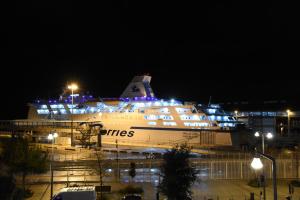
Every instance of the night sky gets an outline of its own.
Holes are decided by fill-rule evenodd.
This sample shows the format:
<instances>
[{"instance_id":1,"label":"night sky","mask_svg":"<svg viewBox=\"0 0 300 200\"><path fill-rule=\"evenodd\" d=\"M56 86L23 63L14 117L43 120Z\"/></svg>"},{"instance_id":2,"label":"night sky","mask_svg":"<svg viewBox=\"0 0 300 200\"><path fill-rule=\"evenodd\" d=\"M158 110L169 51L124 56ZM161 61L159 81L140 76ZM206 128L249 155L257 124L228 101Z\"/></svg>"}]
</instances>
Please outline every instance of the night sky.
<instances>
[{"instance_id":1,"label":"night sky","mask_svg":"<svg viewBox=\"0 0 300 200\"><path fill-rule=\"evenodd\" d=\"M38 98L57 98L68 81L76 80L81 88L97 96L106 97L118 97L134 75L149 73L152 77L152 86L157 97L199 101L206 104L212 95L212 102L241 101L260 101L278 99L287 100L296 109L300 101L299 56L300 36L298 11L296 6L273 2L273 4L238 1L226 1L226 3L219 3L212 1L197 4L186 1L156 1L97 1L97 5L87 1L45 1L36 0L15 2L7 6L1 6L0 48L1 84L1 106L0 119L26 118L27 110L26 103L31 102Z\"/></svg>"}]
</instances>

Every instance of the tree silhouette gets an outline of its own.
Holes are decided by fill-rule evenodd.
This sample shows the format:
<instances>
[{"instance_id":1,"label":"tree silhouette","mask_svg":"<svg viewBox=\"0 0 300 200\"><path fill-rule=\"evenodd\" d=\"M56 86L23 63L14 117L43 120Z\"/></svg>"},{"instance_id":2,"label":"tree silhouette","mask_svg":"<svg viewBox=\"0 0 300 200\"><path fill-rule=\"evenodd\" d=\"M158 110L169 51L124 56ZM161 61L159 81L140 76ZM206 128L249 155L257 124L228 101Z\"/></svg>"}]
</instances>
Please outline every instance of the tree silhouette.
<instances>
[{"instance_id":1,"label":"tree silhouette","mask_svg":"<svg viewBox=\"0 0 300 200\"><path fill-rule=\"evenodd\" d=\"M190 150L185 144L179 147L177 146L171 150L165 153L163 157L163 163L161 167L161 173L162 181L159 186L159 190L165 195L167 196L169 200L186 200L191 199L192 192L190 188L196 179L196 175L197 171L191 166L189 162L190 154Z\"/></svg>"},{"instance_id":2,"label":"tree silhouette","mask_svg":"<svg viewBox=\"0 0 300 200\"><path fill-rule=\"evenodd\" d=\"M9 167L11 174L22 173L22 188L25 192L26 181L26 177L30 172L37 173L44 173L47 169L48 154L44 152L39 148L35 146L30 146L27 139L19 138L13 138L6 142L3 146L3 160L5 164Z\"/></svg>"}]
</instances>

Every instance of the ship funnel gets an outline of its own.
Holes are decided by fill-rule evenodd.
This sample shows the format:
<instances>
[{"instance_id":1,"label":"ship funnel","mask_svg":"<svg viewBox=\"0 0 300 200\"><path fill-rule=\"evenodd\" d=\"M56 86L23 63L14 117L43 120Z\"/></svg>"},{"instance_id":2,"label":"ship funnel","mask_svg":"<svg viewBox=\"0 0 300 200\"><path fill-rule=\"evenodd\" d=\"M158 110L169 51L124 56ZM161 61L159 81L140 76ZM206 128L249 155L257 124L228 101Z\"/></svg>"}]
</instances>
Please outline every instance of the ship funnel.
<instances>
[{"instance_id":1,"label":"ship funnel","mask_svg":"<svg viewBox=\"0 0 300 200\"><path fill-rule=\"evenodd\" d=\"M154 97L154 94L150 85L151 77L152 76L143 75L145 76L135 76L126 88L124 92L122 93L121 98L125 98L142 97Z\"/></svg>"}]
</instances>

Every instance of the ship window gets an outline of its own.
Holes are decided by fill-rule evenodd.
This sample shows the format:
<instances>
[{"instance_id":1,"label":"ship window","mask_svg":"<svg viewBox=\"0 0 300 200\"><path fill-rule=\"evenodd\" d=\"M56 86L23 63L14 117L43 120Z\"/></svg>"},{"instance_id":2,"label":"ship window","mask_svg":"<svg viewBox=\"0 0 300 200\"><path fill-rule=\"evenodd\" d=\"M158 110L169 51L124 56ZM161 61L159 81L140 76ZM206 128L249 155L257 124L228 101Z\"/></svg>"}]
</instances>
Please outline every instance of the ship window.
<instances>
[{"instance_id":1,"label":"ship window","mask_svg":"<svg viewBox=\"0 0 300 200\"><path fill-rule=\"evenodd\" d=\"M90 107L88 111L91 113L94 113L96 110L96 108L94 107Z\"/></svg>"},{"instance_id":2,"label":"ship window","mask_svg":"<svg viewBox=\"0 0 300 200\"><path fill-rule=\"evenodd\" d=\"M176 112L180 114L185 113L189 111L189 109L183 108L175 108L176 111L178 111Z\"/></svg>"},{"instance_id":3,"label":"ship window","mask_svg":"<svg viewBox=\"0 0 300 200\"><path fill-rule=\"evenodd\" d=\"M49 114L49 110L47 109L39 109L37 110L38 114Z\"/></svg>"},{"instance_id":4,"label":"ship window","mask_svg":"<svg viewBox=\"0 0 300 200\"><path fill-rule=\"evenodd\" d=\"M203 127L208 126L208 123L202 122L184 122L184 125L187 126L199 127Z\"/></svg>"},{"instance_id":5,"label":"ship window","mask_svg":"<svg viewBox=\"0 0 300 200\"><path fill-rule=\"evenodd\" d=\"M162 102L163 106L169 106L169 103L167 102Z\"/></svg>"},{"instance_id":6,"label":"ship window","mask_svg":"<svg viewBox=\"0 0 300 200\"><path fill-rule=\"evenodd\" d=\"M212 115L208 117L210 119L208 120L214 121L215 119L215 117L216 116Z\"/></svg>"},{"instance_id":7,"label":"ship window","mask_svg":"<svg viewBox=\"0 0 300 200\"><path fill-rule=\"evenodd\" d=\"M154 103L154 106L161 106L161 102L157 101Z\"/></svg>"},{"instance_id":8,"label":"ship window","mask_svg":"<svg viewBox=\"0 0 300 200\"><path fill-rule=\"evenodd\" d=\"M49 106L53 109L61 108L64 108L63 104L53 104Z\"/></svg>"},{"instance_id":9,"label":"ship window","mask_svg":"<svg viewBox=\"0 0 300 200\"><path fill-rule=\"evenodd\" d=\"M71 104L66 105L69 106L67 107L71 109L73 107L74 108L78 105L74 104L73 105Z\"/></svg>"},{"instance_id":10,"label":"ship window","mask_svg":"<svg viewBox=\"0 0 300 200\"><path fill-rule=\"evenodd\" d=\"M190 120L199 121L200 119L201 118L197 115L180 115L181 120Z\"/></svg>"},{"instance_id":11,"label":"ship window","mask_svg":"<svg viewBox=\"0 0 300 200\"><path fill-rule=\"evenodd\" d=\"M212 114L216 113L216 109L207 109L208 113Z\"/></svg>"},{"instance_id":12,"label":"ship window","mask_svg":"<svg viewBox=\"0 0 300 200\"><path fill-rule=\"evenodd\" d=\"M149 124L147 125L156 125L157 123L152 121L147 123Z\"/></svg>"},{"instance_id":13,"label":"ship window","mask_svg":"<svg viewBox=\"0 0 300 200\"><path fill-rule=\"evenodd\" d=\"M41 105L42 110L43 109L47 109L47 105Z\"/></svg>"},{"instance_id":14,"label":"ship window","mask_svg":"<svg viewBox=\"0 0 300 200\"><path fill-rule=\"evenodd\" d=\"M176 126L177 125L176 122L163 122L163 125L168 126Z\"/></svg>"},{"instance_id":15,"label":"ship window","mask_svg":"<svg viewBox=\"0 0 300 200\"><path fill-rule=\"evenodd\" d=\"M167 115L161 115L160 114L159 119L166 120L173 120L174 119L173 116Z\"/></svg>"},{"instance_id":16,"label":"ship window","mask_svg":"<svg viewBox=\"0 0 300 200\"><path fill-rule=\"evenodd\" d=\"M78 109L70 109L70 112L73 114L80 114L80 110Z\"/></svg>"},{"instance_id":17,"label":"ship window","mask_svg":"<svg viewBox=\"0 0 300 200\"><path fill-rule=\"evenodd\" d=\"M147 120L156 120L159 118L155 115L146 115L143 117Z\"/></svg>"},{"instance_id":18,"label":"ship window","mask_svg":"<svg viewBox=\"0 0 300 200\"><path fill-rule=\"evenodd\" d=\"M62 114L66 114L66 110L64 109L60 109L60 113Z\"/></svg>"}]
</instances>

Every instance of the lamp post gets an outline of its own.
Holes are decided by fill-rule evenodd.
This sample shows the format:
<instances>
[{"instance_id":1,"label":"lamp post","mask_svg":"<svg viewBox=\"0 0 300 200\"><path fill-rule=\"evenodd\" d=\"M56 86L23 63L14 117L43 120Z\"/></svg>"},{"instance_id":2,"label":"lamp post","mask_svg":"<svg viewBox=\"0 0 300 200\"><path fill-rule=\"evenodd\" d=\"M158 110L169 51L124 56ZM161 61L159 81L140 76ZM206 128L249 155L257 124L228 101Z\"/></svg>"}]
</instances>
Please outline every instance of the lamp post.
<instances>
[{"instance_id":1,"label":"lamp post","mask_svg":"<svg viewBox=\"0 0 300 200\"><path fill-rule=\"evenodd\" d=\"M52 199L53 193L53 173L52 164L54 156L53 149L53 145L56 137L58 137L58 134L56 133L50 133L48 136L48 140L52 141L51 142L51 150L52 148L51 153L50 167L51 179L51 186L50 195L50 199Z\"/></svg>"},{"instance_id":2,"label":"lamp post","mask_svg":"<svg viewBox=\"0 0 300 200\"><path fill-rule=\"evenodd\" d=\"M236 119L238 122L238 110L236 110L234 111Z\"/></svg>"},{"instance_id":3,"label":"lamp post","mask_svg":"<svg viewBox=\"0 0 300 200\"><path fill-rule=\"evenodd\" d=\"M290 137L290 117L291 111L289 109L285 112L287 112L288 122L288 137Z\"/></svg>"},{"instance_id":4,"label":"lamp post","mask_svg":"<svg viewBox=\"0 0 300 200\"><path fill-rule=\"evenodd\" d=\"M265 147L264 140L265 142L265 137L267 137L267 139L272 139L273 138L273 134L269 132L268 133L264 133L260 134L259 132L255 132L254 136L256 137L260 137L261 135L262 139L262 153L265 153Z\"/></svg>"},{"instance_id":5,"label":"lamp post","mask_svg":"<svg viewBox=\"0 0 300 200\"><path fill-rule=\"evenodd\" d=\"M72 106L71 109L71 146L74 146L73 129L73 110L74 104L73 106L74 100L74 91L78 89L78 86L77 85L73 83L74 84L68 85L68 89L72 90L71 91Z\"/></svg>"},{"instance_id":6,"label":"lamp post","mask_svg":"<svg viewBox=\"0 0 300 200\"><path fill-rule=\"evenodd\" d=\"M276 163L274 158L265 154L259 152L255 152L261 157L263 157L271 161L272 163L272 170L273 186L273 199L276 200L277 200L277 193L276 170ZM259 157L255 156L252 161L251 163L251 167L255 170L259 170L263 168L263 164L260 159Z\"/></svg>"},{"instance_id":7,"label":"lamp post","mask_svg":"<svg viewBox=\"0 0 300 200\"><path fill-rule=\"evenodd\" d=\"M261 135L262 139L262 152L264 155L265 151L265 137L267 137L267 139L271 139L273 138L273 134L269 132L267 133L262 133L260 134L259 132L255 132L255 137L260 137ZM265 178L264 169L263 172L262 176L264 181L263 184L263 192L264 200L266 199L266 193L265 182Z\"/></svg>"}]
</instances>

